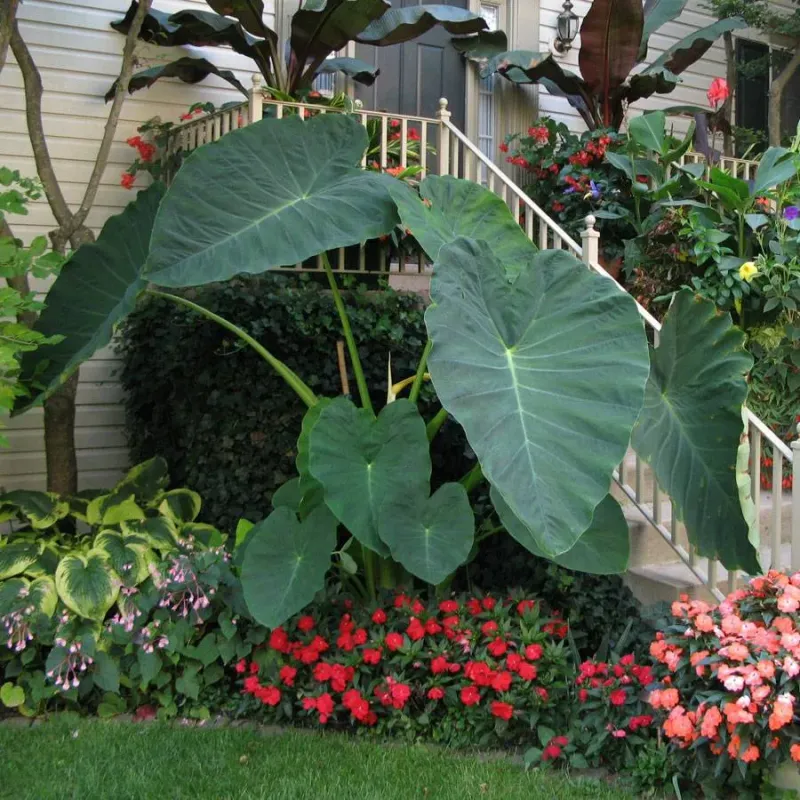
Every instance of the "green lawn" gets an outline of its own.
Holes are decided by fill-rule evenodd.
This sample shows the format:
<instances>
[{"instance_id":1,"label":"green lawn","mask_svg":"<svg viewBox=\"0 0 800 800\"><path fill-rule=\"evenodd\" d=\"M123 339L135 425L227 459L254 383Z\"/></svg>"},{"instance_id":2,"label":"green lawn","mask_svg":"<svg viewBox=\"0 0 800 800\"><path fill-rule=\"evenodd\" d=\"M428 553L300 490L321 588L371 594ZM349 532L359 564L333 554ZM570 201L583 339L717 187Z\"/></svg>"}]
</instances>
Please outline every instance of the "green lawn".
<instances>
[{"instance_id":1,"label":"green lawn","mask_svg":"<svg viewBox=\"0 0 800 800\"><path fill-rule=\"evenodd\" d=\"M463 800L470 797L485 800L556 800L578 798L582 800L624 800L626 793L598 782L574 780L555 774L526 773L520 768L503 761L483 763L474 758L421 747L383 746L334 734L319 735L296 732L266 734L251 730L224 728L178 728L174 726L62 719L29 728L0 724L0 797L18 800L46 800L53 798L134 800L186 798L193 800L228 800L234 798L268 798L272 800L425 800Z\"/></svg>"}]
</instances>

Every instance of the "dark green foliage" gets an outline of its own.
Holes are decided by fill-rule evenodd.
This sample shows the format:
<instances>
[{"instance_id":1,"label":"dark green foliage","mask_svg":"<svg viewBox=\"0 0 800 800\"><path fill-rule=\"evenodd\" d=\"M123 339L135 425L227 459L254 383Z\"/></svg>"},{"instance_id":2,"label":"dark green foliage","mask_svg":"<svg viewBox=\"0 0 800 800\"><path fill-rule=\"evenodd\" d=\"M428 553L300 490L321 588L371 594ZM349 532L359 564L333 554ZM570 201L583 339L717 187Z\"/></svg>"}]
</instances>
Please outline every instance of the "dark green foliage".
<instances>
[{"instance_id":1,"label":"dark green foliage","mask_svg":"<svg viewBox=\"0 0 800 800\"><path fill-rule=\"evenodd\" d=\"M466 569L467 575L459 573L459 580L485 592L504 591L511 587L521 587L527 593L545 601L550 608L561 609L569 621L572 632L582 656L590 657L597 653L607 635L610 649L614 648L629 622L633 622L624 644L624 651L646 652L656 627L645 618L645 611L619 576L601 576L567 570L546 559L536 557L504 532L489 540L491 546L483 545L476 558Z\"/></svg>"},{"instance_id":2,"label":"dark green foliage","mask_svg":"<svg viewBox=\"0 0 800 800\"><path fill-rule=\"evenodd\" d=\"M137 463L158 453L167 460L174 485L192 487L204 497L201 520L231 530L242 516L255 522L268 515L272 493L295 473L296 444L305 407L265 362L216 324L165 301L150 299L124 323L121 350L125 362L120 376L126 391L127 426L132 460ZM343 338L331 295L310 276L270 275L196 289L186 296L242 327L303 378L317 395L334 396L342 393L335 342ZM413 374L426 340L422 304L417 296L353 285L345 298L366 377L377 409L386 403L388 357L390 353L394 382ZM435 440L432 450L435 489L442 482L460 478L471 465L465 455L467 446L460 428L450 421ZM424 387L420 409L427 420L438 410L431 387ZM350 370L351 391L356 382Z\"/></svg>"}]
</instances>

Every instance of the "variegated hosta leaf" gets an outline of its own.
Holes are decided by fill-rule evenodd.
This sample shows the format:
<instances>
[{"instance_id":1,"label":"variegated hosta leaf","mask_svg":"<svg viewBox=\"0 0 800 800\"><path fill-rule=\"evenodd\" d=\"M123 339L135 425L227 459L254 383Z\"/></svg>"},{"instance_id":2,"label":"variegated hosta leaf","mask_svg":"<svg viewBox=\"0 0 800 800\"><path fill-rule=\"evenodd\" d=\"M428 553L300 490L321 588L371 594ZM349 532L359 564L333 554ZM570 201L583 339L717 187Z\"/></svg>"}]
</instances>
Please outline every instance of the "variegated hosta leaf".
<instances>
[{"instance_id":1,"label":"variegated hosta leaf","mask_svg":"<svg viewBox=\"0 0 800 800\"><path fill-rule=\"evenodd\" d=\"M115 488L115 490L125 489L132 491L137 501L145 506L153 502L166 487L169 481L167 463L162 457L156 456L131 468L125 476Z\"/></svg>"},{"instance_id":2,"label":"variegated hosta leaf","mask_svg":"<svg viewBox=\"0 0 800 800\"><path fill-rule=\"evenodd\" d=\"M154 555L146 545L133 541L114 531L102 531L96 536L93 549L105 552L108 556L113 568L127 586L133 586L137 585L149 577L149 566L155 559Z\"/></svg>"},{"instance_id":3,"label":"variegated hosta leaf","mask_svg":"<svg viewBox=\"0 0 800 800\"><path fill-rule=\"evenodd\" d=\"M36 529L45 529L54 525L68 514L70 509L69 502L62 500L56 493L32 491L17 490L5 494L0 499L0 508L11 506L30 522L31 526Z\"/></svg>"},{"instance_id":4,"label":"variegated hosta leaf","mask_svg":"<svg viewBox=\"0 0 800 800\"><path fill-rule=\"evenodd\" d=\"M127 539L134 536L137 540L162 553L173 551L177 549L178 529L173 519L163 516L151 517L144 520L135 520L123 522L121 528Z\"/></svg>"},{"instance_id":5,"label":"variegated hosta leaf","mask_svg":"<svg viewBox=\"0 0 800 800\"><path fill-rule=\"evenodd\" d=\"M101 550L93 549L84 555L74 554L63 557L56 571L55 582L58 594L64 604L78 615L93 620L102 621L108 611L117 599L120 586L119 576L114 571L107 553Z\"/></svg>"},{"instance_id":6,"label":"variegated hosta leaf","mask_svg":"<svg viewBox=\"0 0 800 800\"><path fill-rule=\"evenodd\" d=\"M49 577L42 577L31 581L23 577L16 577L0 583L0 618L14 611L19 611L30 608L49 617L53 615L57 606L58 598L54 580Z\"/></svg>"},{"instance_id":7,"label":"variegated hosta leaf","mask_svg":"<svg viewBox=\"0 0 800 800\"><path fill-rule=\"evenodd\" d=\"M111 493L93 499L89 504L87 510L87 522L93 526L108 526L117 525L128 520L143 520L145 516L144 511L137 503L132 489L128 488L116 489Z\"/></svg>"},{"instance_id":8,"label":"variegated hosta leaf","mask_svg":"<svg viewBox=\"0 0 800 800\"><path fill-rule=\"evenodd\" d=\"M196 519L200 512L202 502L199 494L188 489L177 489L164 493L158 511L178 524L192 522Z\"/></svg>"},{"instance_id":9,"label":"variegated hosta leaf","mask_svg":"<svg viewBox=\"0 0 800 800\"><path fill-rule=\"evenodd\" d=\"M37 560L41 549L40 545L32 541L16 540L0 546L0 580L21 574Z\"/></svg>"}]
</instances>

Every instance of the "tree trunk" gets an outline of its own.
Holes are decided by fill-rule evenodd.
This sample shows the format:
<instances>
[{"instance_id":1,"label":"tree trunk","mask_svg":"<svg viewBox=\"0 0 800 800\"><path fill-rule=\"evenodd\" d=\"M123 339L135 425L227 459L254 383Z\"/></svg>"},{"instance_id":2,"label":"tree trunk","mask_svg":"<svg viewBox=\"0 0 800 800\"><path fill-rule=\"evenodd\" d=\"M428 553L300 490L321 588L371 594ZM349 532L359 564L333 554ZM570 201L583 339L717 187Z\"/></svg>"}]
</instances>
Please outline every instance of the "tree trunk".
<instances>
[{"instance_id":1,"label":"tree trunk","mask_svg":"<svg viewBox=\"0 0 800 800\"><path fill-rule=\"evenodd\" d=\"M47 473L47 490L61 494L75 494L78 489L78 471L74 436L75 414L75 400L79 376L77 370L44 404L44 433Z\"/></svg>"},{"instance_id":2,"label":"tree trunk","mask_svg":"<svg viewBox=\"0 0 800 800\"><path fill-rule=\"evenodd\" d=\"M18 4L18 0L0 0L0 73L5 65L11 37L12 30L16 16Z\"/></svg>"},{"instance_id":3,"label":"tree trunk","mask_svg":"<svg viewBox=\"0 0 800 800\"><path fill-rule=\"evenodd\" d=\"M781 110L784 89L795 72L800 65L800 47L796 47L790 60L778 76L773 79L770 86L768 119L769 133L769 142L771 146L779 146L781 141L782 108Z\"/></svg>"},{"instance_id":4,"label":"tree trunk","mask_svg":"<svg viewBox=\"0 0 800 800\"><path fill-rule=\"evenodd\" d=\"M730 93L724 102L722 109L722 115L726 124L726 129L723 133L723 153L727 156L734 156L734 141L730 131L732 120L733 101L737 78L737 67L734 40L730 31L723 33L724 48L726 59L726 79Z\"/></svg>"}]
</instances>

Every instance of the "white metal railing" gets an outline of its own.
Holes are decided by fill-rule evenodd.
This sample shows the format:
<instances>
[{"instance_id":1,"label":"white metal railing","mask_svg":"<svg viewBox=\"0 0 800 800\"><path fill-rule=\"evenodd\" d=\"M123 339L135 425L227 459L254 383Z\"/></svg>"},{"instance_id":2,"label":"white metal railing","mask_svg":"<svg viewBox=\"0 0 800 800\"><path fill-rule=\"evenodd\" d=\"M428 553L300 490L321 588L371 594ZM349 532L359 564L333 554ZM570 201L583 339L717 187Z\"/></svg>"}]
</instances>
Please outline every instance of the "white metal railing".
<instances>
[{"instance_id":1,"label":"white metal railing","mask_svg":"<svg viewBox=\"0 0 800 800\"><path fill-rule=\"evenodd\" d=\"M189 151L269 115L279 118L289 115L306 116L329 113L354 113L370 133L370 145L361 165L383 170L418 165L421 177L429 173L459 177L483 184L506 203L531 241L543 249L563 249L571 252L595 271L613 280L599 262L599 233L595 227L595 217L588 215L580 244L571 237L461 131L451 122L446 99L441 99L435 118L377 112L356 107L355 111L302 103L277 101L265 96L256 74L248 101L172 129L164 158ZM765 510L770 530L768 548L761 549L763 568L800 570L800 438L789 447L759 418L748 410L749 470L751 493L759 523ZM664 540L697 582L719 600L725 595L720 586L732 591L741 576L726 572L718 562L700 557L677 520L671 500L661 492L649 467L632 450L613 478L649 527ZM430 269L423 255L392 252L388 243L369 243L356 248L340 249L332 264L337 271L361 273L426 272ZM761 489L761 447L770 447L773 457L772 493L767 509ZM748 181L758 164L744 159L723 158L720 167ZM637 307L657 345L661 323L637 302ZM791 464L793 487L790 494L782 491L784 463ZM687 153L681 161L687 163L703 161L701 153ZM315 262L295 266L299 269L322 269L320 256ZM376 245L372 253L367 253L370 244Z\"/></svg>"},{"instance_id":2,"label":"white metal railing","mask_svg":"<svg viewBox=\"0 0 800 800\"><path fill-rule=\"evenodd\" d=\"M726 156L720 156L719 160L715 163L710 165L706 164L706 159L703 154L693 151L689 151L681 156L678 162L681 165L701 163L706 165L705 175L708 176L711 166L715 166L727 173L735 177L748 181L753 180L760 161Z\"/></svg>"}]
</instances>

